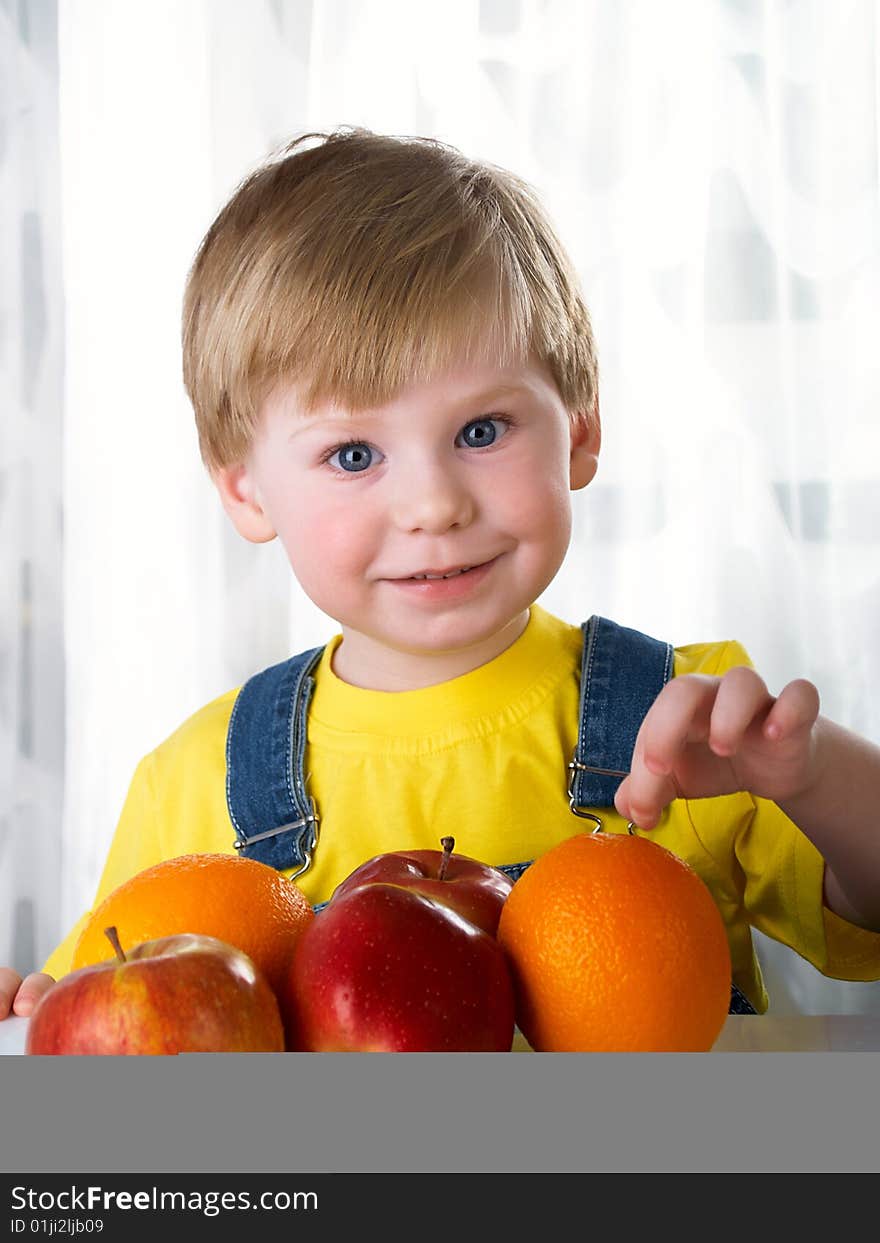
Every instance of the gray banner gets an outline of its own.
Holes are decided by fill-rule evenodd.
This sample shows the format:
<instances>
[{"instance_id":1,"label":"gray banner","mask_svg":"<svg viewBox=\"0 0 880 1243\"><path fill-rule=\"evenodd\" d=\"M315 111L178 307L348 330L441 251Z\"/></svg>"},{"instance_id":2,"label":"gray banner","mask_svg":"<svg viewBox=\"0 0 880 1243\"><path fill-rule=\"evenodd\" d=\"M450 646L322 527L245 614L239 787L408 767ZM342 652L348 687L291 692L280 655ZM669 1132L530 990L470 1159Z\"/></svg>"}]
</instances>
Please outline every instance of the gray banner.
<instances>
[{"instance_id":1,"label":"gray banner","mask_svg":"<svg viewBox=\"0 0 880 1243\"><path fill-rule=\"evenodd\" d=\"M371 1054L201 1055L165 1059L0 1057L0 1167L5 1172L402 1172L839 1171L878 1172L880 1163L880 1056L870 1052L705 1055L512 1055Z\"/></svg>"}]
</instances>

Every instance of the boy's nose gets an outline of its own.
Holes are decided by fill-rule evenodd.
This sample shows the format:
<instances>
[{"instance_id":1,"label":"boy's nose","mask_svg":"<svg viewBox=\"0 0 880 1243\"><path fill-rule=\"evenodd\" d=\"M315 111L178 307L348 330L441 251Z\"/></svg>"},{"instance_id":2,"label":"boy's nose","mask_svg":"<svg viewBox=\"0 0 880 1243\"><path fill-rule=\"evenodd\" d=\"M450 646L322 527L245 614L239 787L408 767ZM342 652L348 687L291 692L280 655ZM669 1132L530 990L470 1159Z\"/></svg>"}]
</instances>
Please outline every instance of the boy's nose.
<instances>
[{"instance_id":1,"label":"boy's nose","mask_svg":"<svg viewBox=\"0 0 880 1243\"><path fill-rule=\"evenodd\" d=\"M440 533L453 527L467 525L473 518L475 507L470 491L451 472L434 468L430 469L410 469L398 482L393 501L393 516L396 524L403 530Z\"/></svg>"}]
</instances>

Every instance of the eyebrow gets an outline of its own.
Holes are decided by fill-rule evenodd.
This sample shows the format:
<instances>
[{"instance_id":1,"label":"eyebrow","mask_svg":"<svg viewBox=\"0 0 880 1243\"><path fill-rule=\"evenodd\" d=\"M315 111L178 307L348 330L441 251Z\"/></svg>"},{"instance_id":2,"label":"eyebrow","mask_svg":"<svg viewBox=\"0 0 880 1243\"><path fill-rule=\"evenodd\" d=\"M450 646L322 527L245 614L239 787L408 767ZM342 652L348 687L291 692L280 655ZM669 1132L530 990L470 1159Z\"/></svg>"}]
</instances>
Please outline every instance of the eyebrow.
<instances>
[{"instance_id":1,"label":"eyebrow","mask_svg":"<svg viewBox=\"0 0 880 1243\"><path fill-rule=\"evenodd\" d=\"M325 417L308 415L298 415L299 426L291 432L288 440L315 428L329 429L336 425L345 427L360 420L369 421L376 411L369 409L359 409L350 411L341 410L338 414ZM484 389L478 389L464 394L455 401L456 405L464 406L482 403L505 396L528 395L533 392L531 385L524 381L505 384L490 385Z\"/></svg>"}]
</instances>

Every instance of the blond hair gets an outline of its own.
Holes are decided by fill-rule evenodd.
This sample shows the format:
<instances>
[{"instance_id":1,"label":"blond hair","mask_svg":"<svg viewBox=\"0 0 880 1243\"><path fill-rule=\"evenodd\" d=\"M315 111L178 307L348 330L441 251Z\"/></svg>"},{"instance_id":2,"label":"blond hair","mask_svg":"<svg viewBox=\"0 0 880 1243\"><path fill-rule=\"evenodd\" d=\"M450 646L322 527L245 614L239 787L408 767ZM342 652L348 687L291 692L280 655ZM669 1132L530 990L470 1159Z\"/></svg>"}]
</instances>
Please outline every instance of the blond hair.
<instances>
[{"instance_id":1,"label":"blond hair","mask_svg":"<svg viewBox=\"0 0 880 1243\"><path fill-rule=\"evenodd\" d=\"M501 364L533 354L547 366L573 419L592 422L596 417L597 364L590 321L573 267L529 185L494 165L469 160L457 150L434 139L378 135L357 127L326 134L304 134L248 176L221 210L199 247L186 283L183 319L183 375L196 419L202 458L211 470L246 458L263 402L281 380L302 384L306 409L326 400L355 409L383 404L409 384L430 377L462 357L491 356Z\"/></svg>"}]
</instances>

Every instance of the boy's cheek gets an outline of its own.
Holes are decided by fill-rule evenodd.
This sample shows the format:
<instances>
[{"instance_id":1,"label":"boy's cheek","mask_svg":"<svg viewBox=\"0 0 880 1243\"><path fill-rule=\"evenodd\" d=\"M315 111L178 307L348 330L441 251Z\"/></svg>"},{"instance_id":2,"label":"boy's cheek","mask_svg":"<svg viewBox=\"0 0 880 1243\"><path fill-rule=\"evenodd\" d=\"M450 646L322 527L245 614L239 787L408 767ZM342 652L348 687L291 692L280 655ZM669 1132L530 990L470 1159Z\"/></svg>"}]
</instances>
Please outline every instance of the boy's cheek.
<instances>
[{"instance_id":1,"label":"boy's cheek","mask_svg":"<svg viewBox=\"0 0 880 1243\"><path fill-rule=\"evenodd\" d=\"M326 495L312 493L293 484L280 500L277 526L284 542L291 552L301 550L313 559L322 556L338 557L350 550L355 536L362 529L361 514L352 514L352 506L340 500L327 499Z\"/></svg>"},{"instance_id":2,"label":"boy's cheek","mask_svg":"<svg viewBox=\"0 0 880 1243\"><path fill-rule=\"evenodd\" d=\"M551 485L537 490L532 483L532 487L525 487L512 504L511 515L512 521L518 525L526 537L531 533L543 539L560 540L567 543L571 533L572 518L571 495L568 489Z\"/></svg>"},{"instance_id":3,"label":"boy's cheek","mask_svg":"<svg viewBox=\"0 0 880 1243\"><path fill-rule=\"evenodd\" d=\"M310 559L318 564L356 568L369 554L371 546L369 515L364 512L352 512L352 507L337 504L316 509L303 516L298 528L298 539L304 546Z\"/></svg>"},{"instance_id":4,"label":"boy's cheek","mask_svg":"<svg viewBox=\"0 0 880 1243\"><path fill-rule=\"evenodd\" d=\"M337 508L333 510L303 510L287 527L281 538L293 573L303 588L322 609L330 598L338 597L340 590L364 573L371 563L368 540L364 536L363 526L353 521L350 512Z\"/></svg>"}]
</instances>

